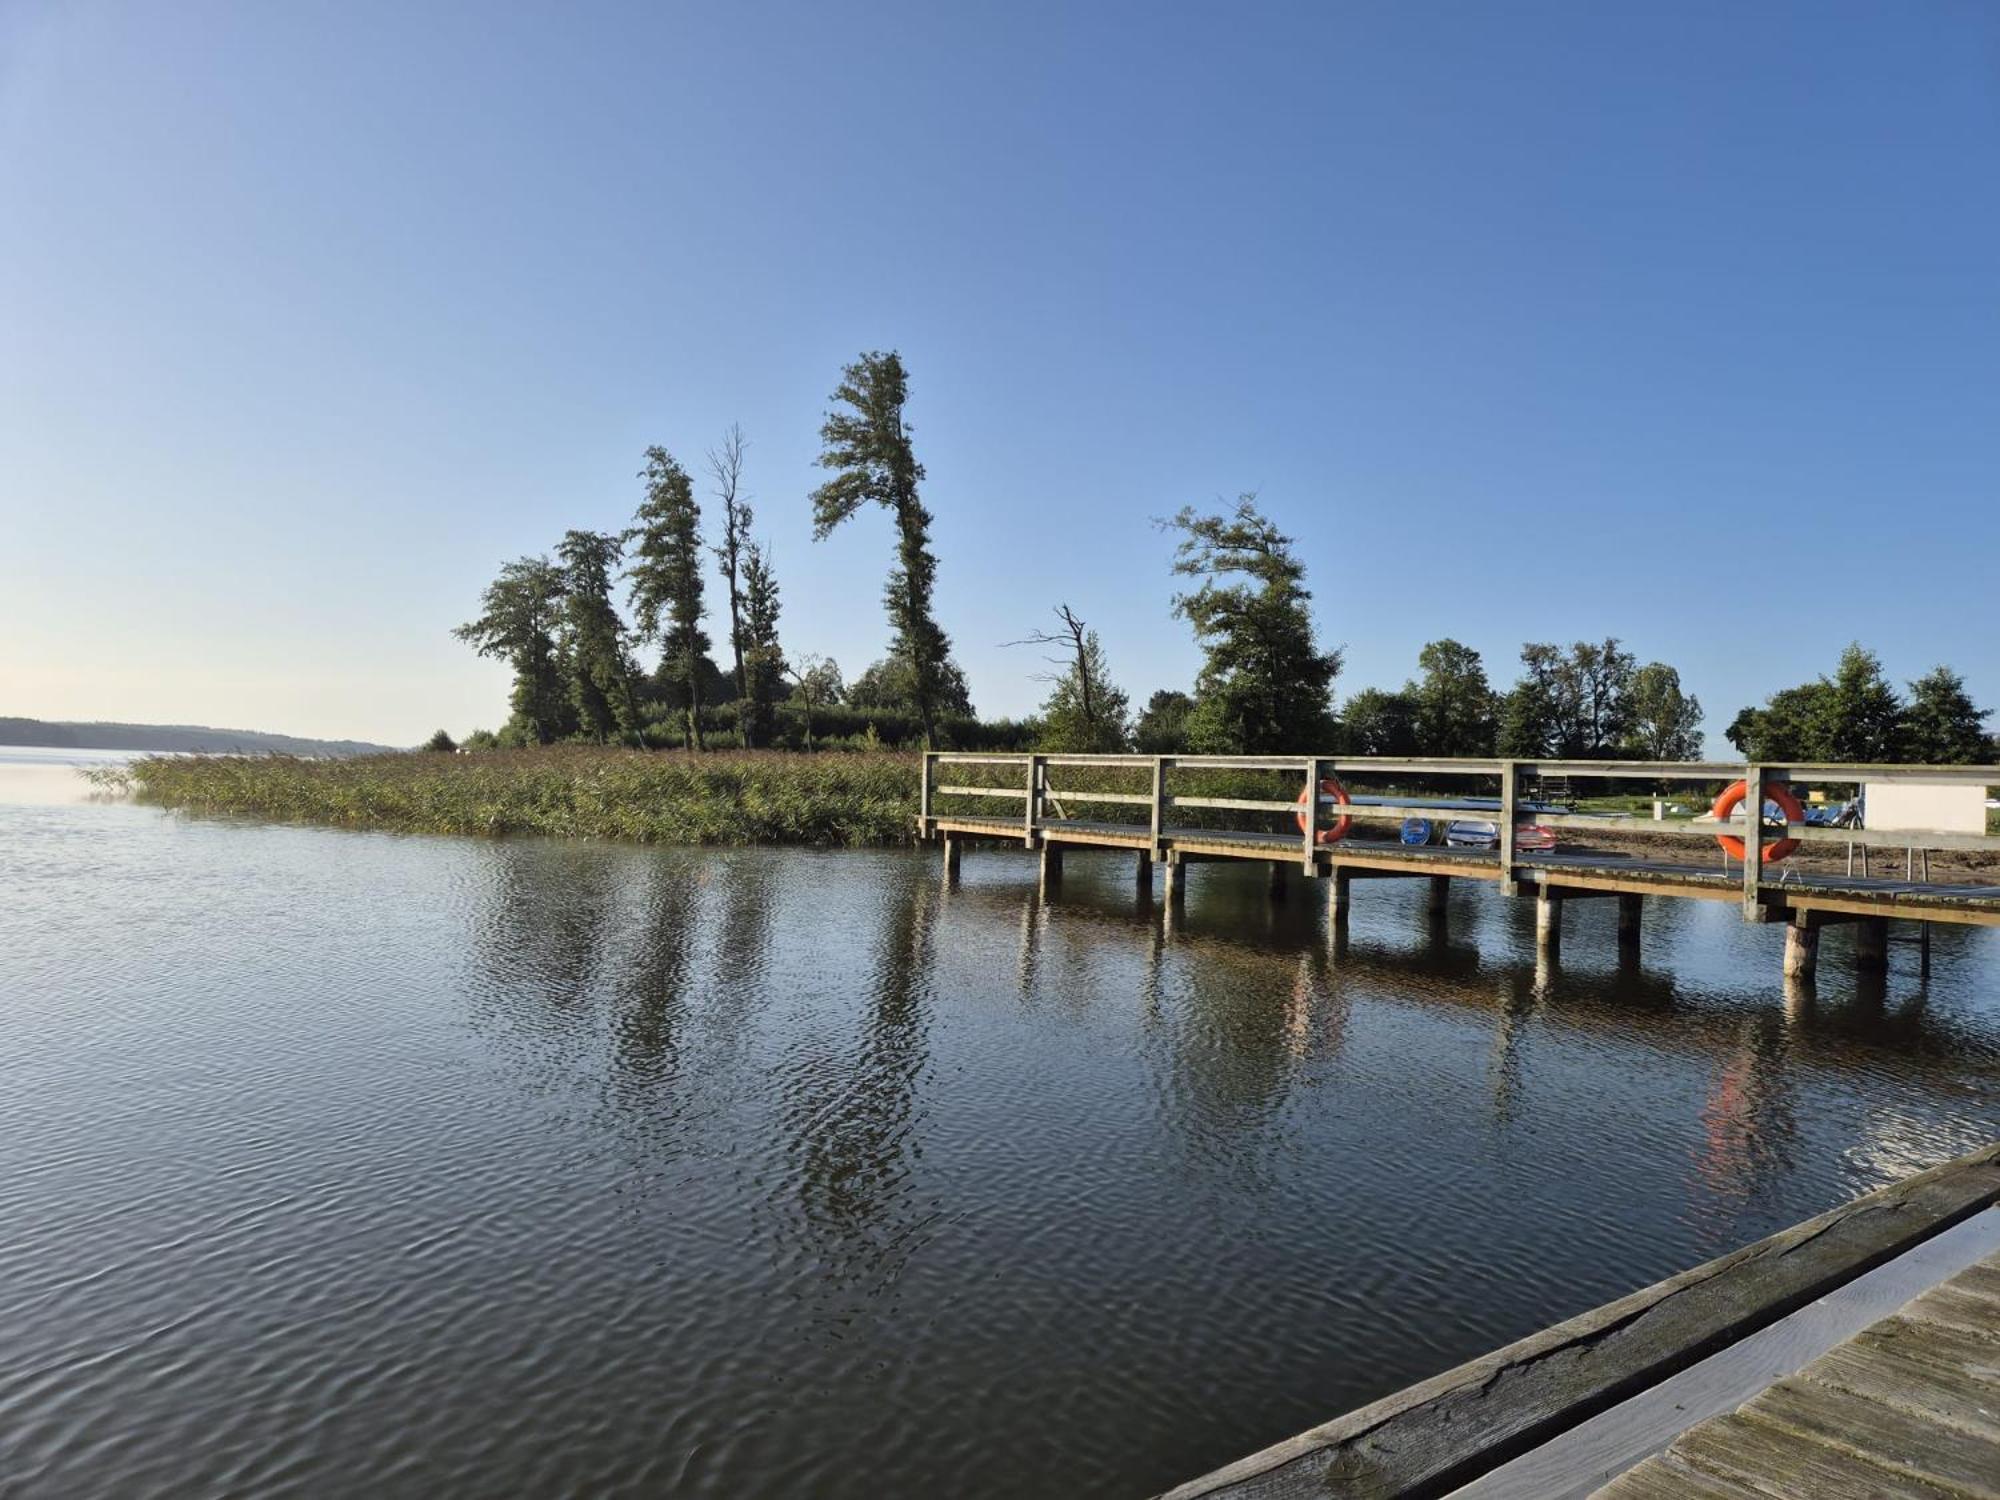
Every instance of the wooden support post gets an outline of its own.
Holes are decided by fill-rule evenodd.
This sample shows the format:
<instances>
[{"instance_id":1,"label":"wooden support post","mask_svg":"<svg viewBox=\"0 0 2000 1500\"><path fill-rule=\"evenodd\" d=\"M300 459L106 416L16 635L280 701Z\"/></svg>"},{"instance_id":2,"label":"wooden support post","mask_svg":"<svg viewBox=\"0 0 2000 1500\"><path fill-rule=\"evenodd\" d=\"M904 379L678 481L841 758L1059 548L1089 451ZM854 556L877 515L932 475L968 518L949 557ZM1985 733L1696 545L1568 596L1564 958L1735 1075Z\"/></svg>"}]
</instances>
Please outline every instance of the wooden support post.
<instances>
[{"instance_id":1,"label":"wooden support post","mask_svg":"<svg viewBox=\"0 0 2000 1500\"><path fill-rule=\"evenodd\" d=\"M1562 903L1561 895L1544 883L1537 889L1536 906L1536 935L1538 956L1554 959L1560 955Z\"/></svg>"},{"instance_id":2,"label":"wooden support post","mask_svg":"<svg viewBox=\"0 0 2000 1500\"><path fill-rule=\"evenodd\" d=\"M1808 912L1796 913L1786 929L1783 974L1787 981L1810 983L1815 979L1820 931L1817 923Z\"/></svg>"},{"instance_id":3,"label":"wooden support post","mask_svg":"<svg viewBox=\"0 0 2000 1500\"><path fill-rule=\"evenodd\" d=\"M1151 845L1151 857L1155 860L1164 859L1165 855L1162 845L1165 823L1166 801L1166 772L1170 763L1166 757L1155 757L1152 766L1149 830Z\"/></svg>"},{"instance_id":4,"label":"wooden support post","mask_svg":"<svg viewBox=\"0 0 2000 1500\"><path fill-rule=\"evenodd\" d=\"M1742 805L1745 811L1743 890L1743 913L1746 920L1759 921L1763 915L1760 898L1761 869L1763 858L1763 815L1765 768L1754 763L1746 767L1745 782L1746 794Z\"/></svg>"},{"instance_id":5,"label":"wooden support post","mask_svg":"<svg viewBox=\"0 0 2000 1500\"><path fill-rule=\"evenodd\" d=\"M1854 955L1856 969L1866 971L1881 971L1887 967L1888 919L1883 917L1865 917L1855 923Z\"/></svg>"},{"instance_id":6,"label":"wooden support post","mask_svg":"<svg viewBox=\"0 0 2000 1500\"><path fill-rule=\"evenodd\" d=\"M1282 903L1287 899L1288 875L1288 867L1284 862L1272 861L1269 867L1268 890L1273 902Z\"/></svg>"},{"instance_id":7,"label":"wooden support post","mask_svg":"<svg viewBox=\"0 0 2000 1500\"><path fill-rule=\"evenodd\" d=\"M1636 893L1621 893L1618 898L1617 933L1620 949L1637 949L1640 943L1643 903L1643 896Z\"/></svg>"},{"instance_id":8,"label":"wooden support post","mask_svg":"<svg viewBox=\"0 0 2000 1500\"><path fill-rule=\"evenodd\" d=\"M1920 922L1919 945L1920 964L1919 971L1921 977L1928 978L1931 972L1931 923L1927 921Z\"/></svg>"},{"instance_id":9,"label":"wooden support post","mask_svg":"<svg viewBox=\"0 0 2000 1500\"><path fill-rule=\"evenodd\" d=\"M954 835L948 833L943 836L943 868L947 882L955 884L960 877L962 840Z\"/></svg>"},{"instance_id":10,"label":"wooden support post","mask_svg":"<svg viewBox=\"0 0 2000 1500\"><path fill-rule=\"evenodd\" d=\"M927 838L931 832L930 823L933 807L933 791L936 775L936 751L927 750L923 753L920 798L920 836Z\"/></svg>"},{"instance_id":11,"label":"wooden support post","mask_svg":"<svg viewBox=\"0 0 2000 1500\"><path fill-rule=\"evenodd\" d=\"M1183 861L1173 851L1169 851L1165 863L1165 894L1167 902L1170 906L1178 905L1184 902L1186 871Z\"/></svg>"},{"instance_id":12,"label":"wooden support post","mask_svg":"<svg viewBox=\"0 0 2000 1500\"><path fill-rule=\"evenodd\" d=\"M1046 781L1045 757L1032 754L1029 758L1029 773L1024 818L1024 845L1031 848L1036 846L1043 816Z\"/></svg>"},{"instance_id":13,"label":"wooden support post","mask_svg":"<svg viewBox=\"0 0 2000 1500\"><path fill-rule=\"evenodd\" d=\"M1446 914L1448 907L1451 877L1443 875L1428 876L1428 914L1435 918L1442 917Z\"/></svg>"},{"instance_id":14,"label":"wooden support post","mask_svg":"<svg viewBox=\"0 0 2000 1500\"><path fill-rule=\"evenodd\" d=\"M1064 850L1060 844L1046 841L1041 846L1039 860L1039 884L1044 895L1059 888L1061 882Z\"/></svg>"},{"instance_id":15,"label":"wooden support post","mask_svg":"<svg viewBox=\"0 0 2000 1500\"><path fill-rule=\"evenodd\" d=\"M1501 763L1500 806L1498 825L1499 888L1503 895L1514 896L1520 893L1515 871L1516 811L1519 770L1517 761L1503 759Z\"/></svg>"},{"instance_id":16,"label":"wooden support post","mask_svg":"<svg viewBox=\"0 0 2000 1500\"><path fill-rule=\"evenodd\" d=\"M1136 886L1142 896L1150 898L1153 886L1153 862L1152 851L1140 849L1137 853L1136 864Z\"/></svg>"},{"instance_id":17,"label":"wooden support post","mask_svg":"<svg viewBox=\"0 0 2000 1500\"><path fill-rule=\"evenodd\" d=\"M1319 760L1310 757L1304 764L1305 781L1303 830L1302 869L1309 876L1315 873L1320 819L1318 788ZM1273 894L1280 895L1279 877L1274 867L1273 880Z\"/></svg>"},{"instance_id":18,"label":"wooden support post","mask_svg":"<svg viewBox=\"0 0 2000 1500\"><path fill-rule=\"evenodd\" d=\"M1329 921L1333 924L1344 924L1348 916L1351 898L1352 872L1346 866L1335 864L1332 871L1332 884L1329 899Z\"/></svg>"}]
</instances>

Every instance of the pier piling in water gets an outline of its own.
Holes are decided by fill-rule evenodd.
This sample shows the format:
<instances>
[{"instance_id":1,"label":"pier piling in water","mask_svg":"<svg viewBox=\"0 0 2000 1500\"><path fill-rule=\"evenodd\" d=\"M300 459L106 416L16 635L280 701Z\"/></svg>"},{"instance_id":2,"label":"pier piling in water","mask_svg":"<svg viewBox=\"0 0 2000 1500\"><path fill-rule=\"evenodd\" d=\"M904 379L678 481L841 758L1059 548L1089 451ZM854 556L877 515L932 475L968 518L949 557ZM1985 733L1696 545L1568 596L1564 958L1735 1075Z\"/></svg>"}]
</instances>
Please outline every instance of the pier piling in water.
<instances>
[{"instance_id":1,"label":"pier piling in water","mask_svg":"<svg viewBox=\"0 0 2000 1500\"><path fill-rule=\"evenodd\" d=\"M1791 981L1809 982L1815 979L1819 941L1819 926L1810 913L1800 913L1787 925L1783 969L1784 978Z\"/></svg>"},{"instance_id":2,"label":"pier piling in water","mask_svg":"<svg viewBox=\"0 0 2000 1500\"><path fill-rule=\"evenodd\" d=\"M1621 893L1618 898L1617 936L1621 950L1637 950L1640 945L1642 925L1643 897L1635 893Z\"/></svg>"},{"instance_id":3,"label":"pier piling in water","mask_svg":"<svg viewBox=\"0 0 2000 1500\"><path fill-rule=\"evenodd\" d=\"M1536 900L1536 938L1538 955L1553 959L1560 957L1562 930L1562 896L1546 884L1538 888Z\"/></svg>"},{"instance_id":4,"label":"pier piling in water","mask_svg":"<svg viewBox=\"0 0 2000 1500\"><path fill-rule=\"evenodd\" d=\"M1868 917L1855 922L1854 962L1857 969L1870 972L1884 970L1887 966L1888 921L1883 917Z\"/></svg>"},{"instance_id":5,"label":"pier piling in water","mask_svg":"<svg viewBox=\"0 0 2000 1500\"><path fill-rule=\"evenodd\" d=\"M1434 917L1442 917L1448 909L1450 889L1450 877L1443 875L1433 875L1428 878L1428 913Z\"/></svg>"}]
</instances>

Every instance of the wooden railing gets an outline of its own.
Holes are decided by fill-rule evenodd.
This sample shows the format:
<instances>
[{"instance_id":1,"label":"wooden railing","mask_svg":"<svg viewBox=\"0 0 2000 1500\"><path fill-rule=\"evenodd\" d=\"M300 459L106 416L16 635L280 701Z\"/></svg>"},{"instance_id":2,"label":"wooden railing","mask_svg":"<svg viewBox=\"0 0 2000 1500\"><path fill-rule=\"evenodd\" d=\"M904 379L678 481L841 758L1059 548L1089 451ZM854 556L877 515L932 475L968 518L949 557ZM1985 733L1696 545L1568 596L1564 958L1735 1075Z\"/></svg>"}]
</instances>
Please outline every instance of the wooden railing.
<instances>
[{"instance_id":1,"label":"wooden railing","mask_svg":"<svg viewBox=\"0 0 2000 1500\"><path fill-rule=\"evenodd\" d=\"M2000 837L1984 834L1839 828L1805 823L1772 824L1748 811L1739 823L1676 818L1648 820L1545 808L1521 797L1524 779L1556 776L1653 782L1663 786L1745 782L1744 809L1761 809L1768 789L1777 785L1909 781L2000 786L2000 765L1959 766L1478 759L1424 757L1066 755L929 752L924 758L920 816L927 832L942 797L1020 800L1022 839L1032 847L1047 828L1075 820L1049 816L1049 803L1144 808L1147 818L1125 826L1147 829L1156 848L1171 829L1169 814L1176 809L1304 815L1299 841L1300 862L1311 871L1329 848L1318 841L1325 817L1320 798L1286 799L1175 795L1169 781L1176 771L1258 771L1297 776L1305 790L1330 777L1383 784L1456 778L1497 783L1497 806L1489 810L1456 809L1415 801L1387 800L1339 806L1336 817L1398 823L1409 817L1491 820L1495 823L1502 882L1511 888L1517 866L1516 831L1520 824L1712 840L1720 833L1744 840L1743 899L1747 911L1758 906L1760 887L1781 875L1762 860L1765 845L1786 839L1849 847L2000 852ZM1150 783L1145 791L1051 786L1050 771L1081 768L1144 771ZM1013 768L1021 779L1013 786L940 780L953 767Z\"/></svg>"}]
</instances>

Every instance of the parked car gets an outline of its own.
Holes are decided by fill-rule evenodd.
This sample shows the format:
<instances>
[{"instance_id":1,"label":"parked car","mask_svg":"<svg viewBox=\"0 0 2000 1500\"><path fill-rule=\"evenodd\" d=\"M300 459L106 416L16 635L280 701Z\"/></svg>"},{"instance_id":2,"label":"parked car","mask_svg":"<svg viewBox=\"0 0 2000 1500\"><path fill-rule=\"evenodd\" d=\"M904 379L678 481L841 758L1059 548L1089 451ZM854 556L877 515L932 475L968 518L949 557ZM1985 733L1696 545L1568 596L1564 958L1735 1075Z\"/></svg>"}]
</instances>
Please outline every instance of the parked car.
<instances>
[{"instance_id":1,"label":"parked car","mask_svg":"<svg viewBox=\"0 0 2000 1500\"><path fill-rule=\"evenodd\" d=\"M1497 822L1485 820L1458 820L1450 823L1445 830L1445 843L1452 847L1489 849L1498 847L1499 835ZM1516 828L1515 845L1516 851L1547 852L1557 847L1554 830L1541 824L1521 823Z\"/></svg>"}]
</instances>

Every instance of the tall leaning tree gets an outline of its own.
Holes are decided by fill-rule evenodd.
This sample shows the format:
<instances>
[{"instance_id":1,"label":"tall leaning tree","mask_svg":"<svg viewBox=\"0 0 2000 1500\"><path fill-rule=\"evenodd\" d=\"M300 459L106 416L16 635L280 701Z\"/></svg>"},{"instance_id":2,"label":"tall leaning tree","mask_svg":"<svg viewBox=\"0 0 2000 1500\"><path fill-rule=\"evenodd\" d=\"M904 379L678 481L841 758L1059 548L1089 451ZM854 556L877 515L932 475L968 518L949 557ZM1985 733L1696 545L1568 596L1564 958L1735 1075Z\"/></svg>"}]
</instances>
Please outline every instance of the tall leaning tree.
<instances>
[{"instance_id":1,"label":"tall leaning tree","mask_svg":"<svg viewBox=\"0 0 2000 1500\"><path fill-rule=\"evenodd\" d=\"M739 707L739 734L745 749L756 743L758 717L746 675L746 631L745 572L754 514L741 488L747 442L739 426L732 423L718 448L709 450L706 460L722 515L721 539L712 549L726 586L729 615L729 635Z\"/></svg>"},{"instance_id":2,"label":"tall leaning tree","mask_svg":"<svg viewBox=\"0 0 2000 1500\"><path fill-rule=\"evenodd\" d=\"M936 746L940 704L949 668L950 642L932 614L936 559L929 545L931 515L921 502L918 488L925 472L914 456L910 427L903 417L908 378L898 353L868 352L846 367L821 430L823 451L817 462L834 476L812 492L816 539L823 539L871 500L892 512L897 528L896 564L887 580L883 597L893 632L891 652L909 667L912 701L921 722L926 748Z\"/></svg>"},{"instance_id":3,"label":"tall leaning tree","mask_svg":"<svg viewBox=\"0 0 2000 1500\"><path fill-rule=\"evenodd\" d=\"M623 535L634 560L626 571L639 639L661 643L663 676L683 683L688 746L701 750L701 669L710 643L701 627L703 595L700 513L689 474L667 450L655 444L645 451L645 468L639 471L647 489L635 517L636 524Z\"/></svg>"}]
</instances>

